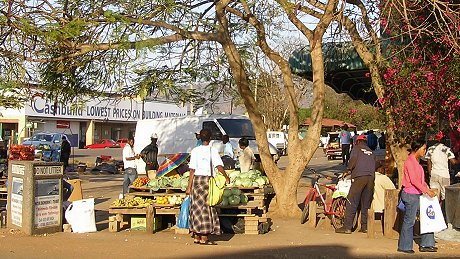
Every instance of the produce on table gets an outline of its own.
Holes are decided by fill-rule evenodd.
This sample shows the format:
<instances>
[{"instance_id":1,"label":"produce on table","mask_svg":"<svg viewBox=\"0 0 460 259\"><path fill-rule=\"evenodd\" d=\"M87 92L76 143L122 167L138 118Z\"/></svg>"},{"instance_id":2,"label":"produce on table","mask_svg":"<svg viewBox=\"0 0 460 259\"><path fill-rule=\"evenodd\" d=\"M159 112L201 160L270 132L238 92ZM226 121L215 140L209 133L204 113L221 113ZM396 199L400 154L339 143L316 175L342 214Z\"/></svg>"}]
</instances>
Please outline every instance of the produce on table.
<instances>
[{"instance_id":1,"label":"produce on table","mask_svg":"<svg viewBox=\"0 0 460 259\"><path fill-rule=\"evenodd\" d=\"M241 190L235 187L231 188L225 188L223 194L222 202L219 204L222 206L233 206L243 204L243 205L248 203L248 198L245 194L241 192Z\"/></svg>"},{"instance_id":2,"label":"produce on table","mask_svg":"<svg viewBox=\"0 0 460 259\"><path fill-rule=\"evenodd\" d=\"M178 205L182 204L183 199L182 198L182 197L175 195L169 195L165 196L157 196L156 199L156 203L159 204L169 204Z\"/></svg>"},{"instance_id":3,"label":"produce on table","mask_svg":"<svg viewBox=\"0 0 460 259\"><path fill-rule=\"evenodd\" d=\"M262 187L268 184L269 184L269 182L268 177L264 176L262 176L262 173L258 170L254 170L254 169L242 174L240 171L236 171L236 170L229 172L228 173L230 180L230 184L227 186L231 186L246 187L246 188L253 187Z\"/></svg>"},{"instance_id":4,"label":"produce on table","mask_svg":"<svg viewBox=\"0 0 460 259\"><path fill-rule=\"evenodd\" d=\"M142 177L135 179L132 185L132 186L137 187L142 187L148 183L149 182L149 178L147 177Z\"/></svg>"},{"instance_id":5,"label":"produce on table","mask_svg":"<svg viewBox=\"0 0 460 259\"><path fill-rule=\"evenodd\" d=\"M150 179L147 184L147 187L151 188L153 191L157 191L162 188L168 188L168 187L180 189L183 191L185 191L188 185L189 176L189 172L186 172L181 176L177 174L172 176L167 177L163 176L158 178Z\"/></svg>"},{"instance_id":6,"label":"produce on table","mask_svg":"<svg viewBox=\"0 0 460 259\"><path fill-rule=\"evenodd\" d=\"M112 204L113 207L146 207L154 204L154 200L146 198L144 199L141 197L136 197L132 198L128 198L120 199L116 199Z\"/></svg>"}]
</instances>

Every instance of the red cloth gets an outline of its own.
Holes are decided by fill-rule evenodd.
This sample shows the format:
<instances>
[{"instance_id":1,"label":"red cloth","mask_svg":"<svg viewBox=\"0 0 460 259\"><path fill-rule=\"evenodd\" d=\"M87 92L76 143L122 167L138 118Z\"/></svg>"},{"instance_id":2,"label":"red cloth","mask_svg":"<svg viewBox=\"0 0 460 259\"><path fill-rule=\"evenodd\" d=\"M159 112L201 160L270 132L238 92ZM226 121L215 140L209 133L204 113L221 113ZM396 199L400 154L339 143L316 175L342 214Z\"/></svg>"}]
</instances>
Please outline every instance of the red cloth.
<instances>
[{"instance_id":1,"label":"red cloth","mask_svg":"<svg viewBox=\"0 0 460 259\"><path fill-rule=\"evenodd\" d=\"M410 154L404 164L404 174L402 182L402 186L404 186L404 192L411 194L419 194L426 193L429 189L428 185L426 184L425 179L424 171L422 167L416 159L414 154Z\"/></svg>"}]
</instances>

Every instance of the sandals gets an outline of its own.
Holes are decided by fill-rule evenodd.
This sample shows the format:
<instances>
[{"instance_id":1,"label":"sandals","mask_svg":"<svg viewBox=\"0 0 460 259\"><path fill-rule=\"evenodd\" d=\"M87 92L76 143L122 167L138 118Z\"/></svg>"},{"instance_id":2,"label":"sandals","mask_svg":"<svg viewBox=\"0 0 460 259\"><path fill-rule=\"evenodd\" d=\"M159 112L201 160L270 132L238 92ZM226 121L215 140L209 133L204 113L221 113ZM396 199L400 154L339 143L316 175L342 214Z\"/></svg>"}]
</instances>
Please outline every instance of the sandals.
<instances>
[{"instance_id":1,"label":"sandals","mask_svg":"<svg viewBox=\"0 0 460 259\"><path fill-rule=\"evenodd\" d=\"M200 243L200 240L199 239L195 239L194 238L193 243L198 244Z\"/></svg>"},{"instance_id":2,"label":"sandals","mask_svg":"<svg viewBox=\"0 0 460 259\"><path fill-rule=\"evenodd\" d=\"M200 240L199 243L201 245L216 245L218 244L212 241L208 241L210 240L204 241Z\"/></svg>"}]
</instances>

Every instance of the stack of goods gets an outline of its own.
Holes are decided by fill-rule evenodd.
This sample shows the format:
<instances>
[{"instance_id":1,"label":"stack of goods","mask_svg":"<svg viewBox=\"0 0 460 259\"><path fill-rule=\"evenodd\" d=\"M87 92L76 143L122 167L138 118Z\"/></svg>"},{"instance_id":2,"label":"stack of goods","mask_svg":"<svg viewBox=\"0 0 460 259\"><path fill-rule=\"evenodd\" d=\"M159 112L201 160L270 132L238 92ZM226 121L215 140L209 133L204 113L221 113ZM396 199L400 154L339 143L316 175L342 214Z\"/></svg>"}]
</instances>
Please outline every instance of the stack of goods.
<instances>
[{"instance_id":1,"label":"stack of goods","mask_svg":"<svg viewBox=\"0 0 460 259\"><path fill-rule=\"evenodd\" d=\"M224 189L221 205L222 206L233 206L243 204L241 205L247 204L248 200L248 198L245 194L241 192L241 190L235 187L231 188L228 188Z\"/></svg>"},{"instance_id":2,"label":"stack of goods","mask_svg":"<svg viewBox=\"0 0 460 259\"><path fill-rule=\"evenodd\" d=\"M150 179L147 184L147 187L151 188L153 191L157 191L162 188L175 188L180 189L183 191L185 191L188 185L189 176L189 172L185 172L181 177L179 174L177 174L167 177L165 176L157 178Z\"/></svg>"},{"instance_id":3,"label":"stack of goods","mask_svg":"<svg viewBox=\"0 0 460 259\"><path fill-rule=\"evenodd\" d=\"M35 156L35 151L33 146L16 145L12 145L9 151L9 160L34 160Z\"/></svg>"},{"instance_id":4,"label":"stack of goods","mask_svg":"<svg viewBox=\"0 0 460 259\"><path fill-rule=\"evenodd\" d=\"M135 207L140 208L149 207L147 206L152 205L156 202L152 199L147 199L149 198L144 199L141 197L136 197L132 198L117 199L112 203L112 207Z\"/></svg>"},{"instance_id":5,"label":"stack of goods","mask_svg":"<svg viewBox=\"0 0 460 259\"><path fill-rule=\"evenodd\" d=\"M246 187L246 188L253 187L262 187L268 184L269 184L269 180L267 176L262 176L262 173L258 170L251 170L245 173L241 173L240 171L227 171L227 175L228 174L230 178L230 182L229 186Z\"/></svg>"},{"instance_id":6,"label":"stack of goods","mask_svg":"<svg viewBox=\"0 0 460 259\"><path fill-rule=\"evenodd\" d=\"M142 187L148 183L149 179L148 177L142 177L135 179L132 185L134 187Z\"/></svg>"}]
</instances>

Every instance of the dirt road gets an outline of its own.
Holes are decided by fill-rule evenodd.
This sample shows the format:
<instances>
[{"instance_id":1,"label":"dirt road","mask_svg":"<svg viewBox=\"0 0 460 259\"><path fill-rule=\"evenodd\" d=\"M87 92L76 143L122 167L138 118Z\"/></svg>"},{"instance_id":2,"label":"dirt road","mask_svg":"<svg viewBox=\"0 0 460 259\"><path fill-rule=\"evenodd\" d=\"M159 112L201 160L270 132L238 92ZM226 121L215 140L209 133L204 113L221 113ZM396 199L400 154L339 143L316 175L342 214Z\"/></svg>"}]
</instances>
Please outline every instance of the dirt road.
<instances>
[{"instance_id":1,"label":"dirt road","mask_svg":"<svg viewBox=\"0 0 460 259\"><path fill-rule=\"evenodd\" d=\"M350 235L336 234L331 227L323 225L316 229L311 229L304 225L300 225L298 219L284 219L272 218L273 223L271 232L263 235L233 235L225 234L216 238L218 246L205 246L194 244L189 235L177 235L171 230L165 230L152 235L139 231L124 231L117 233L109 233L108 228L108 215L107 210L111 202L117 197L121 190L122 175L81 175L83 191L85 198L95 197L96 205L96 217L98 232L86 234L60 233L38 236L26 236L19 232L6 229L0 229L0 258L217 258L369 258L396 258L404 256L396 252L397 240L387 239L379 232L376 239L369 239L366 234L354 233ZM439 258L458 257L460 253L460 239L459 242L438 241L439 252L433 254L421 253L417 252L411 258L434 257ZM319 151L309 166L329 174L342 170L337 161L327 161ZM309 185L309 178L306 174L299 185L299 203L305 195L305 185ZM281 159L280 167L286 166L286 161Z\"/></svg>"}]
</instances>

